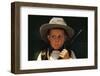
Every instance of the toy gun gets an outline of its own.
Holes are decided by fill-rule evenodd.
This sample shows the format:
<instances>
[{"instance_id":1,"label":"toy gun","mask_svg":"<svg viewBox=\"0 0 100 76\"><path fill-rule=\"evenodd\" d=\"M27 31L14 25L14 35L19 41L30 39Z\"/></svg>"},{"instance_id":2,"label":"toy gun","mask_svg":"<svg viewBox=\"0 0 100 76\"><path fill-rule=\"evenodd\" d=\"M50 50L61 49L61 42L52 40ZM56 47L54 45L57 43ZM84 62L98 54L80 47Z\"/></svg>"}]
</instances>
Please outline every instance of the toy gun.
<instances>
[{"instance_id":1,"label":"toy gun","mask_svg":"<svg viewBox=\"0 0 100 76\"><path fill-rule=\"evenodd\" d=\"M70 41L71 42L66 42L69 43L65 46L68 51L69 55L70 57L71 55L71 47L73 43L75 40L76 38L77 40L77 38L80 34L82 31L82 29L80 29L78 33L76 33ZM59 59L62 59L60 56Z\"/></svg>"},{"instance_id":2,"label":"toy gun","mask_svg":"<svg viewBox=\"0 0 100 76\"><path fill-rule=\"evenodd\" d=\"M82 31L82 29L80 29L78 33L73 37L70 43L71 45L75 40L78 36L79 36Z\"/></svg>"},{"instance_id":3,"label":"toy gun","mask_svg":"<svg viewBox=\"0 0 100 76\"><path fill-rule=\"evenodd\" d=\"M68 50L68 47L70 49L72 45L77 38L80 34L82 31L82 29L80 29L79 32L74 35L71 40L66 43L65 46Z\"/></svg>"}]
</instances>

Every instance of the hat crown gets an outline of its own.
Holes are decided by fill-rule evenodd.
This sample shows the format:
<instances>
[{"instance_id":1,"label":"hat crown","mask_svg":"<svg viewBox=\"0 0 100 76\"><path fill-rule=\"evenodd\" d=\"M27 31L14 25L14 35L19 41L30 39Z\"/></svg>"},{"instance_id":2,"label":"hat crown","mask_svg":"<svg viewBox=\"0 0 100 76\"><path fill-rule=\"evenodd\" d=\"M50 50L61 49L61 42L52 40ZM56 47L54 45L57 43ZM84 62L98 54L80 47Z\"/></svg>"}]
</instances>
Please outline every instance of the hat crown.
<instances>
[{"instance_id":1,"label":"hat crown","mask_svg":"<svg viewBox=\"0 0 100 76\"><path fill-rule=\"evenodd\" d=\"M49 22L49 24L54 24L63 25L67 26L67 25L64 20L63 18L53 17Z\"/></svg>"}]
</instances>

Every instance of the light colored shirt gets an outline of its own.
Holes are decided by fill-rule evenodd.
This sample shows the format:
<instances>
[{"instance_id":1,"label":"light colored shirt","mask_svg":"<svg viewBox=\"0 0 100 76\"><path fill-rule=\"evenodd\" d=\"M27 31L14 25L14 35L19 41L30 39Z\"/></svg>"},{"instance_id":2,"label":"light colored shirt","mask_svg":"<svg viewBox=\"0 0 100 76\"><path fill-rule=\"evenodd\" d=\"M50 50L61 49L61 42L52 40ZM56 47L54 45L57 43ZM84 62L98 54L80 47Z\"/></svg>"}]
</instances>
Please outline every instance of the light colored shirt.
<instances>
[{"instance_id":1,"label":"light colored shirt","mask_svg":"<svg viewBox=\"0 0 100 76\"><path fill-rule=\"evenodd\" d=\"M51 55L49 56L48 52L47 52L48 60L58 60L59 57L60 51L54 50L52 51ZM71 50L71 58L70 59L76 59L75 53ZM40 54L38 56L37 60L42 60L42 58L41 58L41 51ZM68 51L66 49L63 49L62 51ZM47 50L48 51L48 50Z\"/></svg>"}]
</instances>

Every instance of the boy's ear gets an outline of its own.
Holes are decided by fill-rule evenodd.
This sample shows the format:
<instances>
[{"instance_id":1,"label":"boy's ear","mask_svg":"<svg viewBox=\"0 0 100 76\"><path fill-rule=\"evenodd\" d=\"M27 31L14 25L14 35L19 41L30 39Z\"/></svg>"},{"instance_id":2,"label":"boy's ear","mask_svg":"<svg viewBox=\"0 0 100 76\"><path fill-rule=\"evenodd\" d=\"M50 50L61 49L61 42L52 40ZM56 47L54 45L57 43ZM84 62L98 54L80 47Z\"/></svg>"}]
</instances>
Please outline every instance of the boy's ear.
<instances>
[{"instance_id":1,"label":"boy's ear","mask_svg":"<svg viewBox=\"0 0 100 76\"><path fill-rule=\"evenodd\" d=\"M50 40L50 36L48 35L47 34L47 39Z\"/></svg>"}]
</instances>

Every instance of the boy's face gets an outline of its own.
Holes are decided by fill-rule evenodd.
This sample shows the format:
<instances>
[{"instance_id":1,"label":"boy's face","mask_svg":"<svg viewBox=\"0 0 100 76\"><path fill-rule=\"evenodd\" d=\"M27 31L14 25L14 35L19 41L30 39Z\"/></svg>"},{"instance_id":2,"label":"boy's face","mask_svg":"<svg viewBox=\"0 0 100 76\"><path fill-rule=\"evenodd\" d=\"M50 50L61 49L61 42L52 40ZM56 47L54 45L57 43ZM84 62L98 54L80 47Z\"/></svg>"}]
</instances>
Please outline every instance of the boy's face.
<instances>
[{"instance_id":1,"label":"boy's face","mask_svg":"<svg viewBox=\"0 0 100 76\"><path fill-rule=\"evenodd\" d=\"M65 41L65 35L64 30L60 29L51 29L49 32L48 39L50 44L52 48L56 49L60 49L63 45Z\"/></svg>"}]
</instances>

